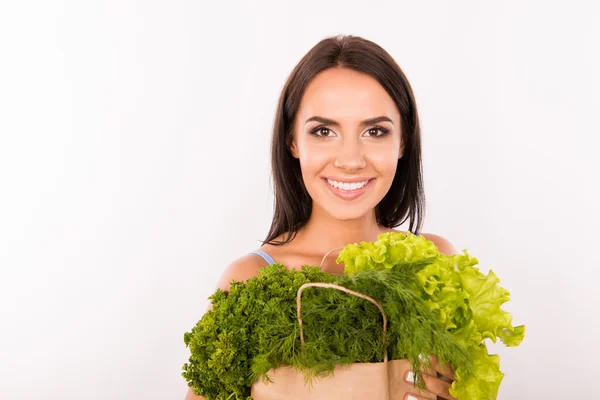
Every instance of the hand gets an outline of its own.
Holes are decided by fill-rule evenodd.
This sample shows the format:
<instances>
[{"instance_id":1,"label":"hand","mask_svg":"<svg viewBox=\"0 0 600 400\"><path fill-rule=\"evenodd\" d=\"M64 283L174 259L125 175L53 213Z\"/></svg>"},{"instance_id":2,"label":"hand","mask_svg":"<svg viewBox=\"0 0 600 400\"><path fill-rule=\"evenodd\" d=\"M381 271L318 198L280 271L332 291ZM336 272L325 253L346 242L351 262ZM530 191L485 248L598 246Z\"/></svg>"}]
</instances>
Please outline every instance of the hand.
<instances>
[{"instance_id":1,"label":"hand","mask_svg":"<svg viewBox=\"0 0 600 400\"><path fill-rule=\"evenodd\" d=\"M413 393L408 393L403 400L426 400L430 399L443 400L457 400L449 394L449 389L454 381L455 375L453 370L449 364L446 364L442 370L437 360L434 356L430 356L431 363L433 364L434 370L426 369L422 375L428 392L421 392L421 395ZM413 372L409 370L405 376L405 380L410 383L414 383L414 376Z\"/></svg>"}]
</instances>

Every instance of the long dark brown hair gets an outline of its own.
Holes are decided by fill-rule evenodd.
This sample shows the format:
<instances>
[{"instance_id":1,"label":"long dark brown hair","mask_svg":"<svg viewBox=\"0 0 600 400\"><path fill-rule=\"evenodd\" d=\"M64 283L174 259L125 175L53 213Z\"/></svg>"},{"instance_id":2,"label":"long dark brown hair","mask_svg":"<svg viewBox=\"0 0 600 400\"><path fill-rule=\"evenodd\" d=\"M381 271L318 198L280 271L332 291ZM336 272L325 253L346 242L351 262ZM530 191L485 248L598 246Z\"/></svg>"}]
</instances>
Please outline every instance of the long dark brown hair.
<instances>
[{"instance_id":1,"label":"long dark brown hair","mask_svg":"<svg viewBox=\"0 0 600 400\"><path fill-rule=\"evenodd\" d=\"M393 99L400 113L402 130L402 139L405 144L403 157L398 160L396 173L392 184L388 192L375 209L377 223L388 228L395 228L410 219L409 232L418 235L422 226L425 212L425 196L423 188L420 129L419 120L415 100L410 84L397 63L384 49L372 41L354 35L338 35L323 39L312 48L300 61L292 71L280 95L275 118L271 146L271 171L275 181L274 215L268 235L262 244L282 245L292 240L296 234L307 222L311 214L312 200L303 182L299 160L293 157L289 148L292 142L294 122L304 92L308 84L319 72L332 67L349 69L368 74L376 79ZM286 241L273 241L283 233L288 233Z\"/></svg>"}]
</instances>

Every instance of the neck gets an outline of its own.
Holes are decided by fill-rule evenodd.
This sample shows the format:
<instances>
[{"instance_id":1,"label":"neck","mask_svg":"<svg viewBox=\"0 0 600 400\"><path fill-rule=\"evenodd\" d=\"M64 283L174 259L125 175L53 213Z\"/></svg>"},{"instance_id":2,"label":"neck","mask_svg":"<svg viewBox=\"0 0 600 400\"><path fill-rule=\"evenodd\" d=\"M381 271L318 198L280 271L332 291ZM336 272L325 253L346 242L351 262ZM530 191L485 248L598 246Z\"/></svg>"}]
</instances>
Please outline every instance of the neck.
<instances>
[{"instance_id":1,"label":"neck","mask_svg":"<svg viewBox=\"0 0 600 400\"><path fill-rule=\"evenodd\" d=\"M303 244L304 248L309 249L314 256L323 256L330 251L338 248L326 257L335 259L339 254L340 248L353 243L359 243L362 241L376 241L379 234L391 231L391 230L377 224L374 209L369 213L359 217L350 219L339 219L332 216L322 209L313 207L309 220L303 228L298 232L297 236Z\"/></svg>"}]
</instances>

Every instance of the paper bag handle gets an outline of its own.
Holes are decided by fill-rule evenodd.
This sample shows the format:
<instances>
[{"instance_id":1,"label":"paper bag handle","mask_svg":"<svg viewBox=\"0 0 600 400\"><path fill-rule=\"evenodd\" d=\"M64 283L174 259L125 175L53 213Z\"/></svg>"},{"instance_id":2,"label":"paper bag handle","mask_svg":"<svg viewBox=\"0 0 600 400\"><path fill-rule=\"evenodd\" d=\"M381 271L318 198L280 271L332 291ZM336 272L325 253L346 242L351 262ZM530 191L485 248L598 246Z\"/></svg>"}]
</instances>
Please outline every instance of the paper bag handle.
<instances>
[{"instance_id":1,"label":"paper bag handle","mask_svg":"<svg viewBox=\"0 0 600 400\"><path fill-rule=\"evenodd\" d=\"M381 312L383 317L383 326L384 338L387 331L387 319L383 308L377 301L370 297L355 291L351 290L339 285L327 283L322 283L317 282L313 283L307 283L302 285L299 289L297 295L297 314L300 331L301 344L304 344L304 339L302 323L301 312L301 295L304 289L308 287L315 287L332 288L351 294L369 301L377 306ZM388 359L387 348L384 355L384 362L388 363Z\"/></svg>"}]
</instances>

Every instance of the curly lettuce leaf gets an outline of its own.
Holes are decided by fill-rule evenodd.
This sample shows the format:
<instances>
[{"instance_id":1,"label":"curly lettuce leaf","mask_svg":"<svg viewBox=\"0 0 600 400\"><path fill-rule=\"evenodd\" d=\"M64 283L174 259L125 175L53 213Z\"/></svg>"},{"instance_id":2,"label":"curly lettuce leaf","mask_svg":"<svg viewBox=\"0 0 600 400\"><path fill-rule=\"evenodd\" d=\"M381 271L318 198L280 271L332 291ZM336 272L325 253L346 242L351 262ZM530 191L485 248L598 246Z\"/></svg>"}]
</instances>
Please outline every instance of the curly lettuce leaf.
<instances>
[{"instance_id":1,"label":"curly lettuce leaf","mask_svg":"<svg viewBox=\"0 0 600 400\"><path fill-rule=\"evenodd\" d=\"M399 232L380 233L376 242L363 242L350 244L341 250L336 262L338 263L343 262L345 266L344 270L345 274L351 275L361 271L386 269L397 270L412 264L426 264L432 261L440 254L439 250L434 243L420 236L415 235L409 232L405 235Z\"/></svg>"},{"instance_id":2,"label":"curly lettuce leaf","mask_svg":"<svg viewBox=\"0 0 600 400\"><path fill-rule=\"evenodd\" d=\"M499 370L499 355L488 355L484 339L489 338L495 343L498 338L507 346L518 346L524 338L525 325L513 327L511 314L501 309L501 305L509 300L510 293L500 286L498 277L491 270L486 276L477 268L478 260L463 249L463 253L450 256L440 253L434 243L420 236L396 232L381 234L377 242L363 242L349 245L340 252L337 262L344 262L346 273L350 275L367 270L391 269L415 274L414 285L419 292L424 303L438 318L459 344L469 351L475 363L474 374L468 374L459 367L455 370L456 378L450 393L459 399L495 399L504 374Z\"/></svg>"},{"instance_id":3,"label":"curly lettuce leaf","mask_svg":"<svg viewBox=\"0 0 600 400\"><path fill-rule=\"evenodd\" d=\"M430 308L439 314L441 320L445 322L448 330L456 330L456 335L462 336L465 346L469 344L469 335L473 338L472 342L478 342L488 337L495 344L498 337L506 346L516 346L521 342L524 336L524 326L514 327L512 323L512 314L501 309L502 304L510 300L510 293L499 285L500 281L491 269L486 276L475 265L479 263L476 258L469 255L467 251L463 249L463 254L457 254L450 256L442 254L431 264L420 270L417 274L417 280L422 290L423 298Z\"/></svg>"},{"instance_id":4,"label":"curly lettuce leaf","mask_svg":"<svg viewBox=\"0 0 600 400\"><path fill-rule=\"evenodd\" d=\"M422 297L430 309L436 313L447 328L472 355L475 363L475 374L471 376L462 376L457 370L457 379L450 393L459 399L495 399L504 374L499 370L499 355L488 355L484 340L488 338L495 343L498 337L506 346L517 346L523 340L525 329L523 325L516 327L512 326L512 315L501 309L501 305L510 299L508 291L500 286L498 278L491 269L486 276L476 267L478 260L463 249L463 253L450 256L442 254L435 261L418 272L416 280L422 291Z\"/></svg>"},{"instance_id":5,"label":"curly lettuce leaf","mask_svg":"<svg viewBox=\"0 0 600 400\"><path fill-rule=\"evenodd\" d=\"M483 343L478 346L470 348L475 367L475 374L470 374L463 377L460 368L455 371L456 378L449 391L452 396L459 399L496 400L501 382L505 376L499 369L500 357L495 354L488 354L486 345Z\"/></svg>"},{"instance_id":6,"label":"curly lettuce leaf","mask_svg":"<svg viewBox=\"0 0 600 400\"><path fill-rule=\"evenodd\" d=\"M525 325L520 325L512 328L511 327L505 328L502 331L500 335L500 340L508 347L513 347L517 346L521 343L524 338L525 332Z\"/></svg>"}]
</instances>

